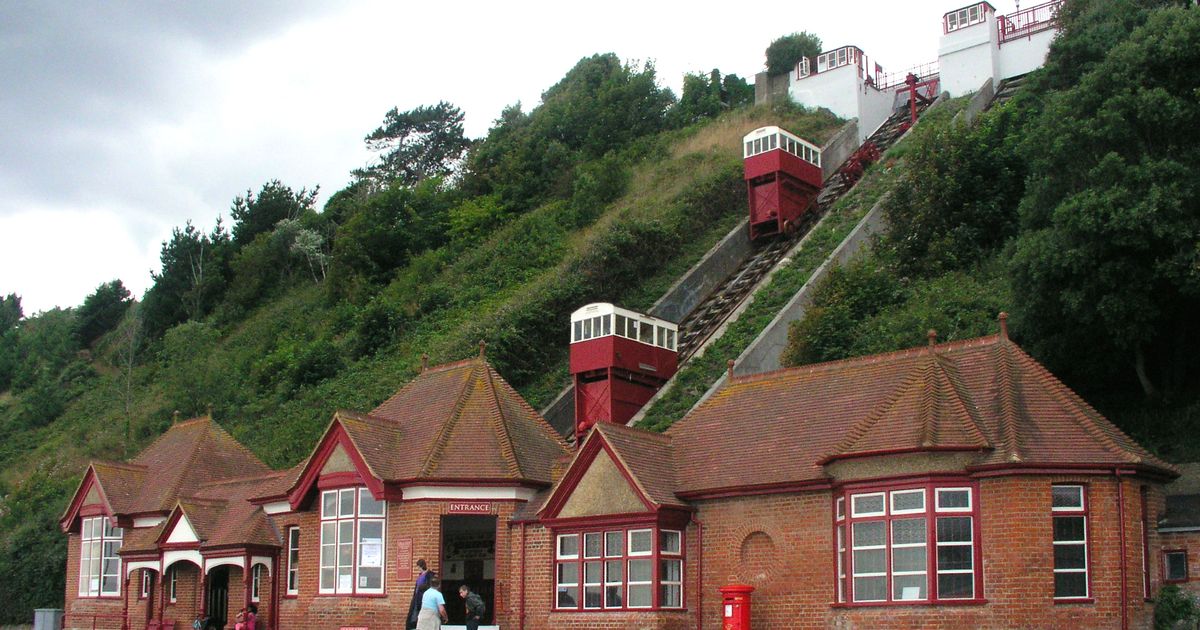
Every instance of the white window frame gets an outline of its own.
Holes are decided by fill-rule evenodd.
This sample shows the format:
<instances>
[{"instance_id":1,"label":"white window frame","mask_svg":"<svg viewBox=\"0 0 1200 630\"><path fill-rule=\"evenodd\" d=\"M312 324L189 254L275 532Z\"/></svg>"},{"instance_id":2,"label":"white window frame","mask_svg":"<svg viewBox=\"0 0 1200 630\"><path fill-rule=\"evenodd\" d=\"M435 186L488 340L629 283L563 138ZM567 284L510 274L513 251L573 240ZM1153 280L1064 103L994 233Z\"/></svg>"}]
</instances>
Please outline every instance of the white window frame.
<instances>
[{"instance_id":1,"label":"white window frame","mask_svg":"<svg viewBox=\"0 0 1200 630\"><path fill-rule=\"evenodd\" d=\"M324 490L321 494L321 523L319 548L322 552L319 557L318 590L319 594L354 595L376 595L385 593L386 579L387 501L383 500L377 501L380 506L379 513L362 514L363 495L371 496L368 489L360 486ZM379 554L379 567L368 567L363 564L364 549L362 529L364 523L380 523ZM379 569L379 586L375 588L361 586L362 573L365 568ZM342 548L350 547L350 565L342 563ZM350 577L349 589L342 587L341 578L348 569ZM326 510L326 499L330 496L334 497L333 514ZM333 569L333 584L325 584L325 571ZM327 547L333 550L332 564L327 564L324 551ZM344 499L347 495L351 496L349 509L345 510ZM343 533L348 533L349 541L343 540ZM332 543L327 539L332 529Z\"/></svg>"},{"instance_id":2,"label":"white window frame","mask_svg":"<svg viewBox=\"0 0 1200 630\"><path fill-rule=\"evenodd\" d=\"M902 512L893 512L893 514L912 514L912 517L892 519L888 521L889 526L886 534L891 542L891 550L889 567L891 575L888 580L891 594L891 600L897 602L909 602L926 601L930 600L929 559L929 538L928 534L929 522L924 510L921 511L919 516L910 510L906 510ZM924 596L912 599L904 599L895 597L895 577L923 576L925 580ZM926 560L920 571L897 571L895 558L897 549L914 549L921 548L925 549ZM898 522L911 520L922 520L922 528L924 535L923 541L919 543L895 543L895 527Z\"/></svg>"},{"instance_id":3,"label":"white window frame","mask_svg":"<svg viewBox=\"0 0 1200 630\"><path fill-rule=\"evenodd\" d=\"M261 599L261 576L263 565L259 564L253 564L251 571L251 592L250 601L253 603L260 603Z\"/></svg>"},{"instance_id":4,"label":"white window frame","mask_svg":"<svg viewBox=\"0 0 1200 630\"><path fill-rule=\"evenodd\" d=\"M935 511L941 513L970 513L974 511L974 499L972 489L968 487L948 487L942 488L940 487L935 489ZM965 492L967 496L967 506L963 507L954 507L944 506L941 504L942 494L948 492Z\"/></svg>"},{"instance_id":5,"label":"white window frame","mask_svg":"<svg viewBox=\"0 0 1200 630\"><path fill-rule=\"evenodd\" d=\"M1082 523L1082 540L1053 541L1053 546L1081 546L1083 550L1083 568L1059 568L1054 565L1053 574L1067 573L1084 574L1084 595L1069 595L1059 596L1055 591L1054 600L1074 600L1087 599L1092 596L1090 586L1090 538L1088 528L1088 507L1086 489L1083 484L1054 484L1051 488L1052 503L1051 508L1053 519L1066 518L1079 518ZM1078 490L1079 506L1053 506L1053 490L1061 488L1072 488Z\"/></svg>"},{"instance_id":6,"label":"white window frame","mask_svg":"<svg viewBox=\"0 0 1200 630\"><path fill-rule=\"evenodd\" d=\"M177 603L177 573L178 575L177 567L173 567L170 569L169 588L169 602L173 604Z\"/></svg>"},{"instance_id":7,"label":"white window frame","mask_svg":"<svg viewBox=\"0 0 1200 630\"><path fill-rule=\"evenodd\" d=\"M851 495L851 516L854 518L862 518L886 515L887 503L887 497L885 492L872 492L867 493ZM858 503L860 499L875 498L880 498L881 509L877 511L860 511Z\"/></svg>"},{"instance_id":8,"label":"white window frame","mask_svg":"<svg viewBox=\"0 0 1200 630\"><path fill-rule=\"evenodd\" d=\"M119 553L123 540L123 528L113 527L110 519L106 516L81 518L80 541L80 567L78 597L83 598L101 598L120 597L122 585L121 559ZM104 589L105 578L112 578L116 589ZM108 572L107 568L114 569Z\"/></svg>"},{"instance_id":9,"label":"white window frame","mask_svg":"<svg viewBox=\"0 0 1200 630\"><path fill-rule=\"evenodd\" d=\"M297 526L288 527L288 570L286 591L286 595L298 595L299 591L299 562L300 528Z\"/></svg>"},{"instance_id":10,"label":"white window frame","mask_svg":"<svg viewBox=\"0 0 1200 630\"><path fill-rule=\"evenodd\" d=\"M626 542L626 555L632 557L640 557L653 555L655 542L654 529L649 528L647 529L632 529L628 531L628 538ZM634 551L633 538L635 534L644 534L648 535L650 541L648 550L643 551Z\"/></svg>"},{"instance_id":11,"label":"white window frame","mask_svg":"<svg viewBox=\"0 0 1200 630\"><path fill-rule=\"evenodd\" d=\"M925 492L924 488L893 491L889 492L889 501L890 513L893 515L916 514L923 514L927 512ZM897 495L903 496L914 495L919 495L921 498L921 507L917 508L895 509Z\"/></svg>"},{"instance_id":12,"label":"white window frame","mask_svg":"<svg viewBox=\"0 0 1200 630\"><path fill-rule=\"evenodd\" d=\"M141 582L139 595L139 599L148 599L150 595L152 583L152 575L153 575L149 569L141 569Z\"/></svg>"}]
</instances>

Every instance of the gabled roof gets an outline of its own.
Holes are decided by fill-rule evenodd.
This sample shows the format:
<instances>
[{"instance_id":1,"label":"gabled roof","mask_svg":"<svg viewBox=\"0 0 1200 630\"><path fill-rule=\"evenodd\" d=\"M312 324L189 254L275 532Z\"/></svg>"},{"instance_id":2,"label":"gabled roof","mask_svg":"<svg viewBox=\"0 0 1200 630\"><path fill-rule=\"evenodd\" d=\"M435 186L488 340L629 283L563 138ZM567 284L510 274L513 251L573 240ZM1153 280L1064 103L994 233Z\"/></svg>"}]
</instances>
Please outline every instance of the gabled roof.
<instances>
[{"instance_id":1,"label":"gabled roof","mask_svg":"<svg viewBox=\"0 0 1200 630\"><path fill-rule=\"evenodd\" d=\"M676 496L675 462L670 436L612 423L602 422L595 425L575 455L561 479L541 501L537 510L544 518L555 518L600 456L609 457L648 511L656 511L664 507L687 509L687 504Z\"/></svg>"},{"instance_id":2,"label":"gabled roof","mask_svg":"<svg viewBox=\"0 0 1200 630\"><path fill-rule=\"evenodd\" d=\"M669 429L677 467L679 495L685 496L731 489L830 482L824 463L841 458L891 452L951 450L979 451L971 468L1125 466L1174 477L1174 469L1136 444L1004 335L1003 334L736 378Z\"/></svg>"},{"instance_id":3,"label":"gabled roof","mask_svg":"<svg viewBox=\"0 0 1200 630\"><path fill-rule=\"evenodd\" d=\"M89 497L95 497L107 515L114 517L120 514L127 514L136 503L137 494L145 479L145 468L141 466L98 461L93 461L89 465L74 494L71 501L60 517L60 527L65 531L70 528L83 507L88 504Z\"/></svg>"},{"instance_id":4,"label":"gabled roof","mask_svg":"<svg viewBox=\"0 0 1200 630\"><path fill-rule=\"evenodd\" d=\"M288 493L294 503L307 493L336 442L346 448L360 475L378 483L392 482L449 481L550 485L554 460L569 451L566 443L524 399L481 357L429 368L368 414L338 410L318 445L292 478Z\"/></svg>"}]
</instances>

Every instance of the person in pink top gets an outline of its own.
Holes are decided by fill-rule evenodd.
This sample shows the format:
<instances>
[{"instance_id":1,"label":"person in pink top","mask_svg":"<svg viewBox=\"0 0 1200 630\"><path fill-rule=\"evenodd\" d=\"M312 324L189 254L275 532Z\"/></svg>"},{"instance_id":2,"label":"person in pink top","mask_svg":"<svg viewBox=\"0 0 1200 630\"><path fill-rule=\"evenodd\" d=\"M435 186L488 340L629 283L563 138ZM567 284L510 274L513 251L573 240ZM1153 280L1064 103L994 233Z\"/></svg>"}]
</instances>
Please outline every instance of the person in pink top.
<instances>
[{"instance_id":1,"label":"person in pink top","mask_svg":"<svg viewBox=\"0 0 1200 630\"><path fill-rule=\"evenodd\" d=\"M245 619L246 623L245 630L256 630L257 618L257 604L250 604L247 611Z\"/></svg>"}]
</instances>

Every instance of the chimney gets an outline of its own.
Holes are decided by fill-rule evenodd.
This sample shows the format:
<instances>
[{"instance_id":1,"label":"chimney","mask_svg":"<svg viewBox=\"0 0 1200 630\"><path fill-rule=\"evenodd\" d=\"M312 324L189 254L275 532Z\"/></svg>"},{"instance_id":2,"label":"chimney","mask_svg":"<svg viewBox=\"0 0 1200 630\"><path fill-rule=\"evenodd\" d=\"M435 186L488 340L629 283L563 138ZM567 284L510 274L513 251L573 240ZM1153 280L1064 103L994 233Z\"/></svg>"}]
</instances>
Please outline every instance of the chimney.
<instances>
[{"instance_id":1,"label":"chimney","mask_svg":"<svg viewBox=\"0 0 1200 630\"><path fill-rule=\"evenodd\" d=\"M421 358L421 366L420 371L423 373L428 370L428 365L429 355L426 353L422 353Z\"/></svg>"},{"instance_id":2,"label":"chimney","mask_svg":"<svg viewBox=\"0 0 1200 630\"><path fill-rule=\"evenodd\" d=\"M727 379L731 381L734 376L734 372L735 360L733 359L727 359Z\"/></svg>"},{"instance_id":3,"label":"chimney","mask_svg":"<svg viewBox=\"0 0 1200 630\"><path fill-rule=\"evenodd\" d=\"M927 333L928 341L928 345L931 349L936 345L937 341L937 331L934 329L929 329Z\"/></svg>"},{"instance_id":4,"label":"chimney","mask_svg":"<svg viewBox=\"0 0 1200 630\"><path fill-rule=\"evenodd\" d=\"M999 321L1000 337L1005 340L1009 339L1007 324L1008 314L1004 311L1000 312L998 317Z\"/></svg>"},{"instance_id":5,"label":"chimney","mask_svg":"<svg viewBox=\"0 0 1200 630\"><path fill-rule=\"evenodd\" d=\"M480 358L485 357L486 351L487 342L481 339L479 342L479 354Z\"/></svg>"}]
</instances>

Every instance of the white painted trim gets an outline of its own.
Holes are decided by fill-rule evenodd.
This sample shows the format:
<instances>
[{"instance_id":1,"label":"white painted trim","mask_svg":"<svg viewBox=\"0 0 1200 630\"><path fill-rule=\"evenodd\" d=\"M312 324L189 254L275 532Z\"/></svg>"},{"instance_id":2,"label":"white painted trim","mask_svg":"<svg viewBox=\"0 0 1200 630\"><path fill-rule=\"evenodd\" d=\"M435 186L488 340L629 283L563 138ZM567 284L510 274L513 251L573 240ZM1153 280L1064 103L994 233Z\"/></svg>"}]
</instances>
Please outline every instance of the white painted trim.
<instances>
[{"instance_id":1,"label":"white painted trim","mask_svg":"<svg viewBox=\"0 0 1200 630\"><path fill-rule=\"evenodd\" d=\"M162 565L164 571L177 562L182 561L187 561L201 568L205 566L204 559L198 550L171 550L163 552Z\"/></svg>"},{"instance_id":2,"label":"white painted trim","mask_svg":"<svg viewBox=\"0 0 1200 630\"><path fill-rule=\"evenodd\" d=\"M152 517L135 517L133 524L133 528L140 528L151 527L159 525L165 520L165 517L159 516Z\"/></svg>"},{"instance_id":3,"label":"white painted trim","mask_svg":"<svg viewBox=\"0 0 1200 630\"><path fill-rule=\"evenodd\" d=\"M229 556L231 557L209 558L205 558L205 574L209 573L213 569L222 566L235 566L244 570L245 568L244 561L244 557L240 556Z\"/></svg>"},{"instance_id":4,"label":"white painted trim","mask_svg":"<svg viewBox=\"0 0 1200 630\"><path fill-rule=\"evenodd\" d=\"M273 561L272 557L262 556L251 556L251 567L261 564L267 568L268 575L272 573Z\"/></svg>"},{"instance_id":5,"label":"white painted trim","mask_svg":"<svg viewBox=\"0 0 1200 630\"><path fill-rule=\"evenodd\" d=\"M143 569L151 569L156 572L160 572L160 563L156 560L151 561L131 561L125 563L125 571L127 578L134 570Z\"/></svg>"},{"instance_id":6,"label":"white painted trim","mask_svg":"<svg viewBox=\"0 0 1200 630\"><path fill-rule=\"evenodd\" d=\"M517 500L528 501L537 493L533 489L524 487L470 487L448 486L418 486L403 487L401 500L432 499L471 500Z\"/></svg>"},{"instance_id":7,"label":"white painted trim","mask_svg":"<svg viewBox=\"0 0 1200 630\"><path fill-rule=\"evenodd\" d=\"M292 512L289 501L278 501L269 503L263 505L262 508L267 515L274 515Z\"/></svg>"},{"instance_id":8,"label":"white painted trim","mask_svg":"<svg viewBox=\"0 0 1200 630\"><path fill-rule=\"evenodd\" d=\"M166 540L167 543L195 543L199 541L198 537L186 514L182 514L172 529Z\"/></svg>"}]
</instances>

